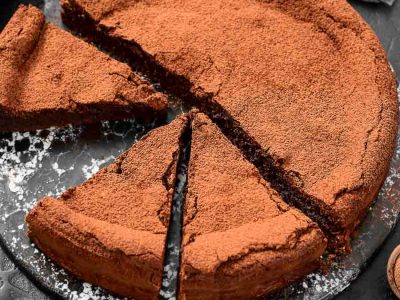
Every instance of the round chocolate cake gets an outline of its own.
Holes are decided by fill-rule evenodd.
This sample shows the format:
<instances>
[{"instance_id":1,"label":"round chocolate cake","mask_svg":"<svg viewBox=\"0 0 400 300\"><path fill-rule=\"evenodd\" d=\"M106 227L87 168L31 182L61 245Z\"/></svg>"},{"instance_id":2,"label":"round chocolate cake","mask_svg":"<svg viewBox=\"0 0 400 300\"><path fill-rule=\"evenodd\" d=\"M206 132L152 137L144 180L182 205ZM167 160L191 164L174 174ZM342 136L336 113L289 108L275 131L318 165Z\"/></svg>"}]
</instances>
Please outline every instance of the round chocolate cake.
<instances>
[{"instance_id":1,"label":"round chocolate cake","mask_svg":"<svg viewBox=\"0 0 400 300\"><path fill-rule=\"evenodd\" d=\"M72 29L161 85L166 92L179 97L197 109L148 134L110 167L101 171L86 183L61 195L61 202L46 198L27 216L30 237L44 253L79 277L104 287L116 294L141 299L156 299L161 284L170 214L171 195L179 183L178 172L182 147L189 147L191 152L185 169L187 178L181 224L182 240L178 291L181 299L249 299L270 294L301 278L321 265L325 254L343 254L350 251L351 236L372 203L386 175L395 144L398 113L396 82L383 49L374 33L345 0L242 0L144 0L61 0L64 23ZM166 100L149 87L145 91L156 98L123 112L140 118L144 106L162 117L165 107L152 102ZM0 103L14 108L23 107L15 94L11 99L8 94L1 95ZM77 89L85 96L85 86L66 85L62 94ZM111 264L122 275L119 282L106 270ZM6 46L12 32L4 30L0 38ZM38 41L36 53L46 53L46 43ZM41 31L44 41L50 40L51 26ZM24 72L25 82L36 74L32 68ZM114 89L119 106L127 101ZM15 70L10 70L0 81L6 82ZM123 89L131 88L132 74ZM79 110L69 109L69 115L83 113ZM152 163L145 167L141 161L145 158ZM26 102L33 95L22 93ZM3 125L8 130L20 129L15 127Z\"/></svg>"}]
</instances>

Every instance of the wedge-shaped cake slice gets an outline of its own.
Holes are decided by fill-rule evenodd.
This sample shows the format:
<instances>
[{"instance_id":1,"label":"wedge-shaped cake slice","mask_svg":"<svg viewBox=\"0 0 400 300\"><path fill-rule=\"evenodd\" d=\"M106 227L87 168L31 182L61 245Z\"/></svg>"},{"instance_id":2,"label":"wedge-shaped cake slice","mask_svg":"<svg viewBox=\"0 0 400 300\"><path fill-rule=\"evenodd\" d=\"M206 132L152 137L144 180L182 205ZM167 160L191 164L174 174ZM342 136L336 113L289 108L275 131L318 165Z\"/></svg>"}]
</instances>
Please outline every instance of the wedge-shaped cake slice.
<instances>
[{"instance_id":1,"label":"wedge-shaped cake slice","mask_svg":"<svg viewBox=\"0 0 400 300\"><path fill-rule=\"evenodd\" d=\"M41 200L26 218L29 236L39 249L57 263L83 280L101 286L118 295L132 297L136 299L157 299L162 278L165 244L170 215L170 206L174 185L180 146L180 138L187 124L187 118L182 116L168 125L155 129L143 138L128 151L123 154L111 165L103 169L83 184L66 192L58 199L47 197Z\"/></svg>"},{"instance_id":2,"label":"wedge-shaped cake slice","mask_svg":"<svg viewBox=\"0 0 400 300\"><path fill-rule=\"evenodd\" d=\"M157 92L146 82L133 73L128 66L113 59L87 43L73 36L69 33L46 22L41 11L33 6L20 6L10 21L0 35L0 131L31 130L41 128L71 124L89 123L101 120L111 120L135 117L144 121L152 121L155 116L161 117L165 115L167 106L167 101L165 96Z\"/></svg>"},{"instance_id":3,"label":"wedge-shaped cake slice","mask_svg":"<svg viewBox=\"0 0 400 300\"><path fill-rule=\"evenodd\" d=\"M345 0L150 0L146 1L106 0L62 0L64 21L71 27L94 37L105 47L119 46L115 51L137 62L143 70L172 92L184 97L191 93L194 97L188 97L228 128L225 132L245 150L253 148L247 155L268 171L269 180L286 195L286 200L291 202L318 221L328 234L337 238L340 243L349 241L349 236L367 211L386 175L395 144L398 109L395 77L389 67L384 50L372 30ZM260 161L260 153L267 154L267 159Z\"/></svg>"},{"instance_id":4,"label":"wedge-shaped cake slice","mask_svg":"<svg viewBox=\"0 0 400 300\"><path fill-rule=\"evenodd\" d=\"M326 240L316 224L295 209L289 208L261 177L258 172L223 135L215 125L203 114L197 114L193 121L192 145L188 176L188 188L184 213L183 242L183 252L181 268L180 299L249 299L268 294L300 278L318 266L319 259L326 246Z\"/></svg>"}]
</instances>

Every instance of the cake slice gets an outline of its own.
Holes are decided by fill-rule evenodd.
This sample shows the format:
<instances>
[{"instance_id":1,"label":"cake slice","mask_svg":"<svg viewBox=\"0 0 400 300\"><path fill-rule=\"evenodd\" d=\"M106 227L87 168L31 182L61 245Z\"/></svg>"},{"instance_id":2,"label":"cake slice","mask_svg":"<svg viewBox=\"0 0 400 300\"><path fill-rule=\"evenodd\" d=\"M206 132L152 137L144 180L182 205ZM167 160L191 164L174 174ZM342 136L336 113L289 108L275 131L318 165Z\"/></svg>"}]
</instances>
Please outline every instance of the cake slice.
<instances>
[{"instance_id":1,"label":"cake slice","mask_svg":"<svg viewBox=\"0 0 400 300\"><path fill-rule=\"evenodd\" d=\"M28 235L40 250L58 264L85 281L98 285L118 295L140 299L157 299L162 279L165 245L170 215L170 205L175 183L176 169L180 148L180 138L187 125L187 116L181 116L170 124L153 130L130 149L117 158L115 162L100 171L90 179L79 186L68 190L58 199L47 197L39 201L27 216Z\"/></svg>"},{"instance_id":2,"label":"cake slice","mask_svg":"<svg viewBox=\"0 0 400 300\"><path fill-rule=\"evenodd\" d=\"M169 91L197 105L224 129L224 133L262 170L263 174L284 197L286 202L293 204L317 221L329 236L334 249L344 246L374 199L386 175L395 144L398 108L395 77L389 67L384 50L373 32L345 0L267 0L160 0L138 1L104 0L62 0L64 22L72 28L93 38L96 42L133 62L142 71Z\"/></svg>"},{"instance_id":3,"label":"cake slice","mask_svg":"<svg viewBox=\"0 0 400 300\"><path fill-rule=\"evenodd\" d=\"M32 6L20 6L0 35L0 131L31 130L53 126L62 126L70 124L92 123L102 120L115 120L134 117L142 121L153 121L155 117L163 118L166 114L167 100L165 96L155 91L148 82L141 79L131 71L128 66L115 60L83 41L45 21L44 16L40 10Z\"/></svg>"},{"instance_id":4,"label":"cake slice","mask_svg":"<svg viewBox=\"0 0 400 300\"><path fill-rule=\"evenodd\" d=\"M251 299L271 293L302 277L317 267L321 256L326 246L326 240L318 226L300 212L287 206L274 190L263 179L257 171L224 136L218 128L204 114L195 114L192 125L191 156L188 171L188 188L184 213L183 239L180 277L180 299Z\"/></svg>"}]
</instances>

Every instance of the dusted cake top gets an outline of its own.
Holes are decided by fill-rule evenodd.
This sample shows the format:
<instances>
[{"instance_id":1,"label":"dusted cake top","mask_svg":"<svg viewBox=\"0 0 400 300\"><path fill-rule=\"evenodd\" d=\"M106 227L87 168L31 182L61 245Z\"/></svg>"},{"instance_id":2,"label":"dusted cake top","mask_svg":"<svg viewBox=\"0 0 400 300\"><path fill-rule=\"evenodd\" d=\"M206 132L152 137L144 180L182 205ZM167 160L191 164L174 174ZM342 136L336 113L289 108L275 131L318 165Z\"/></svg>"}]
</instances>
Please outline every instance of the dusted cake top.
<instances>
[{"instance_id":1,"label":"dusted cake top","mask_svg":"<svg viewBox=\"0 0 400 300\"><path fill-rule=\"evenodd\" d=\"M64 193L61 197L65 205L74 210L91 217L137 230L149 231L155 234L166 234L170 212L170 204L174 187L176 168L180 147L179 140L186 123L186 116L181 116L167 126L163 126L153 130L116 159L114 163L98 172L95 176L91 178L77 188L73 188Z\"/></svg>"}]
</instances>

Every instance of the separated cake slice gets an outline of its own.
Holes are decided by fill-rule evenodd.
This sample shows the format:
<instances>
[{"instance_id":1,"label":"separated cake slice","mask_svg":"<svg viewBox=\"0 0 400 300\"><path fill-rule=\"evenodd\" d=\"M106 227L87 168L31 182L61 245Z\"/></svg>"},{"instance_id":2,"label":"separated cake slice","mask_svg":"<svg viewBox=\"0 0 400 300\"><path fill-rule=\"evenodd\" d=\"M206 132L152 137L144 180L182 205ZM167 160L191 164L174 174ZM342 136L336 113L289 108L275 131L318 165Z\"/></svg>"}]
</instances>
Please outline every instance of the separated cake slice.
<instances>
[{"instance_id":1,"label":"separated cake slice","mask_svg":"<svg viewBox=\"0 0 400 300\"><path fill-rule=\"evenodd\" d=\"M79 186L68 190L58 199L47 197L41 200L26 217L28 228L28 235L41 251L57 263L81 279L100 286L116 294L137 299L157 299L162 279L165 245L170 216L170 205L175 182L176 169L180 148L180 138L187 125L187 116L181 116L170 124L153 130L129 150L121 155L114 163L100 171L90 179Z\"/></svg>"},{"instance_id":2,"label":"separated cake slice","mask_svg":"<svg viewBox=\"0 0 400 300\"><path fill-rule=\"evenodd\" d=\"M224 136L216 126L204 114L195 114L192 127L191 155L188 171L188 187L184 212L184 218L180 288L180 299L252 299L275 291L302 277L317 267L321 256L326 246L326 240L318 226L300 212L287 206L272 188L265 182L257 171Z\"/></svg>"},{"instance_id":3,"label":"separated cake slice","mask_svg":"<svg viewBox=\"0 0 400 300\"><path fill-rule=\"evenodd\" d=\"M137 1L105 0L62 0L63 19L67 25L94 38L100 44L131 60L152 78L162 83L163 87L196 104L206 112L260 169L264 170L263 174L285 197L285 201L296 205L319 223L330 237L334 248L343 246L375 197L386 175L395 142L398 108L395 78L390 69L383 49L374 33L345 0L267 0L159 0Z\"/></svg>"},{"instance_id":4,"label":"separated cake slice","mask_svg":"<svg viewBox=\"0 0 400 300\"><path fill-rule=\"evenodd\" d=\"M0 131L31 130L53 126L63 126L69 124L91 123L102 120L114 120L133 117L145 121L153 121L154 117L162 117L166 115L167 101L165 96L155 91L148 82L141 79L131 71L128 66L115 60L83 41L63 30L45 22L44 16L40 10L32 6L20 6L10 21L0 35Z\"/></svg>"}]
</instances>

